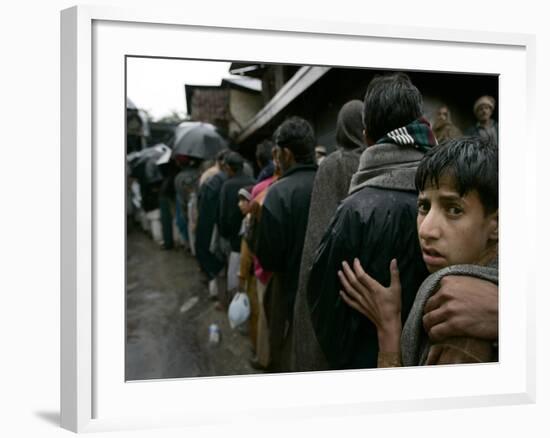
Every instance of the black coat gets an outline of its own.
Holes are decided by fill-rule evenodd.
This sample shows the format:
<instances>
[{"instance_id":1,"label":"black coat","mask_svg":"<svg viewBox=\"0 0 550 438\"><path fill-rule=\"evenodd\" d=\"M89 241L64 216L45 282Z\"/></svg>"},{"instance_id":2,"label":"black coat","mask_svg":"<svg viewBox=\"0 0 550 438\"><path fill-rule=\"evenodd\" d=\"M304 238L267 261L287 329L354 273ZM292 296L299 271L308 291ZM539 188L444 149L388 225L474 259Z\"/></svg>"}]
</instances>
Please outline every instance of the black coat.
<instances>
[{"instance_id":1,"label":"black coat","mask_svg":"<svg viewBox=\"0 0 550 438\"><path fill-rule=\"evenodd\" d=\"M200 266L211 280L220 272L226 262L218 258L210 252L210 244L214 226L217 222L220 193L223 184L227 178L225 172L218 172L206 181L200 188L198 198L198 217L196 231L196 240L195 244L196 256Z\"/></svg>"},{"instance_id":2,"label":"black coat","mask_svg":"<svg viewBox=\"0 0 550 438\"><path fill-rule=\"evenodd\" d=\"M256 255L265 270L273 272L267 287L264 304L269 330L269 341L271 358L270 371L290 371L290 334L302 254L309 213L312 189L317 165L309 165L296 165L288 171L275 183L269 188L262 207L261 218L258 227L258 238L256 248Z\"/></svg>"},{"instance_id":3,"label":"black coat","mask_svg":"<svg viewBox=\"0 0 550 438\"><path fill-rule=\"evenodd\" d=\"M343 260L351 264L354 258L358 257L366 272L386 287L390 282L389 264L393 257L397 259L402 287L402 318L404 322L410 310L419 286L428 274L422 258L418 242L416 225L417 207L417 194L413 192L369 187L364 187L346 198L338 209L316 252L307 287L307 297L314 329L318 340L331 368L335 369L377 367L378 344L375 326L364 316L347 305L338 295L342 287L337 274Z\"/></svg>"},{"instance_id":4,"label":"black coat","mask_svg":"<svg viewBox=\"0 0 550 438\"><path fill-rule=\"evenodd\" d=\"M239 233L243 217L242 213L238 205L238 191L242 188L247 186L254 185L254 179L242 173L234 176L225 181L221 189L219 204L218 225L219 234L230 242L232 251L236 252L240 252L241 240Z\"/></svg>"},{"instance_id":5,"label":"black coat","mask_svg":"<svg viewBox=\"0 0 550 438\"><path fill-rule=\"evenodd\" d=\"M258 241L256 247L256 254L264 270L282 274L281 286L285 297L280 297L284 303L287 320L292 321L293 308L298 282L299 270L308 219L311 196L315 174L317 166L313 164L308 165L300 164L293 167L284 174L268 190L262 209L258 232Z\"/></svg>"}]
</instances>

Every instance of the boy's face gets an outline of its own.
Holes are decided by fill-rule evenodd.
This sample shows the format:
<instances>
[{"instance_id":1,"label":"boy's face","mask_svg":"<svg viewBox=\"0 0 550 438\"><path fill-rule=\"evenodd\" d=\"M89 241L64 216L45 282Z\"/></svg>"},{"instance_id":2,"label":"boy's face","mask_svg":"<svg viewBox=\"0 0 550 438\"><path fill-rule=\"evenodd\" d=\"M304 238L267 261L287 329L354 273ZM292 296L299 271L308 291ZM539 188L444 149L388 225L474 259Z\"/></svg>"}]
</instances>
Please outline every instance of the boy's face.
<instances>
[{"instance_id":1,"label":"boy's face","mask_svg":"<svg viewBox=\"0 0 550 438\"><path fill-rule=\"evenodd\" d=\"M418 201L417 228L424 261L430 273L435 272L447 266L459 264L474 264L483 265L488 263L496 254L498 239L498 210L492 214L486 215L477 191L472 191L461 197L455 188L454 179L448 176L444 176L439 179L439 187L428 186L419 194Z\"/></svg>"}]
</instances>

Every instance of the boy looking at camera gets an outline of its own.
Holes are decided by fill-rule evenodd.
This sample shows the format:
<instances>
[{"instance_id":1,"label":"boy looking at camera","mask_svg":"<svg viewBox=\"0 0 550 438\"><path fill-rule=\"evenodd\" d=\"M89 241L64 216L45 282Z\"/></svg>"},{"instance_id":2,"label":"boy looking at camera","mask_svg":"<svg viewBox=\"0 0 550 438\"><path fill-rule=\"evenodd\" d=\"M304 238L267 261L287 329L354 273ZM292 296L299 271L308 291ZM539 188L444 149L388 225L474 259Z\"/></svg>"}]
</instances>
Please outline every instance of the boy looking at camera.
<instances>
[{"instance_id":1,"label":"boy looking at camera","mask_svg":"<svg viewBox=\"0 0 550 438\"><path fill-rule=\"evenodd\" d=\"M492 342L475 338L455 337L436 344L431 344L423 328L422 321L426 301L437 291L440 282L446 275L460 275L474 277L498 284L498 153L496 144L478 137L468 137L449 141L428 151L420 163L415 178L415 184L419 192L418 201L417 227L422 256L430 275L421 285L402 331L401 326L401 288L397 264L394 259L390 265L391 283L387 289L365 273L359 262L355 260L353 270L345 261L340 276L345 291L340 294L346 303L369 318L376 325L379 344L378 367L388 366L485 362L496 359Z\"/></svg>"}]
</instances>

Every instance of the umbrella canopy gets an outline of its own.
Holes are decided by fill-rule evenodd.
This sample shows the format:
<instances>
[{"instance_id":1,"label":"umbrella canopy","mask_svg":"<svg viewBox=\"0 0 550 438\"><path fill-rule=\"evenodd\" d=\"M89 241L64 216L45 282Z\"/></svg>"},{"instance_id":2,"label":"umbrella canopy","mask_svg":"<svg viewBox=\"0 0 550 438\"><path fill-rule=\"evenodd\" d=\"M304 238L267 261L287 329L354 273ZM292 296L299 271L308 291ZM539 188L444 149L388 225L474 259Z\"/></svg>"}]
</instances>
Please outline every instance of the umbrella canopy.
<instances>
[{"instance_id":1,"label":"umbrella canopy","mask_svg":"<svg viewBox=\"0 0 550 438\"><path fill-rule=\"evenodd\" d=\"M162 181L162 174L158 166L167 162L166 156L170 157L170 149L164 143L160 143L154 146L127 155L127 161L130 167L130 174L142 182L151 184L153 183Z\"/></svg>"},{"instance_id":2,"label":"umbrella canopy","mask_svg":"<svg viewBox=\"0 0 550 438\"><path fill-rule=\"evenodd\" d=\"M212 124L200 122L182 122L176 129L174 138L173 151L173 155L185 155L201 159L213 159L220 150L228 147L226 140L220 135Z\"/></svg>"}]
</instances>

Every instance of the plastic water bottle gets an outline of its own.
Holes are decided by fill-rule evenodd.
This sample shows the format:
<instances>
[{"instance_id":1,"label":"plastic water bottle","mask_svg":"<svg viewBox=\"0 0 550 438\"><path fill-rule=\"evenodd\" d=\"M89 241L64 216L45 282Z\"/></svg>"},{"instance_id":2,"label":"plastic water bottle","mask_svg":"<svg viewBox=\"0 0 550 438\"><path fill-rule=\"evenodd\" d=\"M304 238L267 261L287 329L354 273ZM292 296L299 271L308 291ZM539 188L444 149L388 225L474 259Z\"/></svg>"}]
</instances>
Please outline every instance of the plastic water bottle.
<instances>
[{"instance_id":1,"label":"plastic water bottle","mask_svg":"<svg viewBox=\"0 0 550 438\"><path fill-rule=\"evenodd\" d=\"M215 345L219 343L220 339L220 330L218 326L219 325L212 323L209 327L209 343Z\"/></svg>"}]
</instances>

